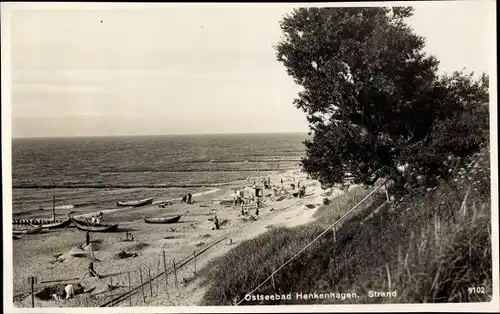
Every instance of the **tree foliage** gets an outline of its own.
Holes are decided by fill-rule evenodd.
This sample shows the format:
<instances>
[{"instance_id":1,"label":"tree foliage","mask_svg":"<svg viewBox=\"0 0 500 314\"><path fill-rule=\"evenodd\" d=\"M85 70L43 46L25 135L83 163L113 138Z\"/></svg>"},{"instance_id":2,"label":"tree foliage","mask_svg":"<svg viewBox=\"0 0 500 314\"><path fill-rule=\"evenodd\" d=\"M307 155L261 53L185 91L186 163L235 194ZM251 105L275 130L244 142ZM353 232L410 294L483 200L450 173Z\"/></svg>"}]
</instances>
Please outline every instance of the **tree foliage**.
<instances>
[{"instance_id":1,"label":"tree foliage","mask_svg":"<svg viewBox=\"0 0 500 314\"><path fill-rule=\"evenodd\" d=\"M487 140L488 120L488 78L484 74L477 82L472 75L456 72L451 76L437 76L438 60L422 52L426 41L415 33L404 21L414 12L410 7L391 8L301 8L284 17L280 23L283 33L281 41L275 46L278 61L283 63L288 73L303 89L293 103L305 112L314 138L305 142L307 153L302 162L305 170L324 184L330 185L343 182L346 175L352 176L355 183L373 183L378 176L389 176L396 181L396 187L403 187L405 183L416 184L418 178L424 177L429 182L437 178L446 176L450 161L466 156L477 150L480 144ZM407 165L407 171L401 171L401 165Z\"/></svg>"}]
</instances>

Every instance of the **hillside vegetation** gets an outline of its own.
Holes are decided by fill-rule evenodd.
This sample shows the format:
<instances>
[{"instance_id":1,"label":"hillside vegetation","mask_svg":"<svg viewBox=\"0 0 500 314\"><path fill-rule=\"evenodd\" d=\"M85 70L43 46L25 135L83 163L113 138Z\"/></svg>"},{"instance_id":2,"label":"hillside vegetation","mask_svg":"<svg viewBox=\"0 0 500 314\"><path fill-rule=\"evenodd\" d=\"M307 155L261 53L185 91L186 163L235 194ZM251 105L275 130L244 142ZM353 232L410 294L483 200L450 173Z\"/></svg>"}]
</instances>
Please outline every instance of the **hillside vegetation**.
<instances>
[{"instance_id":1,"label":"hillside vegetation","mask_svg":"<svg viewBox=\"0 0 500 314\"><path fill-rule=\"evenodd\" d=\"M261 304L355 303L469 302L490 301L492 291L492 278L490 204L490 176L489 149L485 147L471 158L467 166L455 170L450 179L441 183L437 186L386 204L385 193L375 193L336 229L335 242L332 230L327 233L281 270L270 280L261 286L255 293L262 294L315 293L355 293L358 298L311 300L299 299L272 301L243 301L240 305ZM288 229L284 228L272 230L254 239L242 243L226 255L211 262L201 273L209 287L204 297L204 305L235 304L267 278L272 272L306 245L367 195L371 191L357 187L334 199L318 210L316 220L307 225ZM370 290L379 291L397 291L396 296L389 298L372 298L368 295ZM477 291L469 291L469 287L485 287Z\"/></svg>"}]
</instances>

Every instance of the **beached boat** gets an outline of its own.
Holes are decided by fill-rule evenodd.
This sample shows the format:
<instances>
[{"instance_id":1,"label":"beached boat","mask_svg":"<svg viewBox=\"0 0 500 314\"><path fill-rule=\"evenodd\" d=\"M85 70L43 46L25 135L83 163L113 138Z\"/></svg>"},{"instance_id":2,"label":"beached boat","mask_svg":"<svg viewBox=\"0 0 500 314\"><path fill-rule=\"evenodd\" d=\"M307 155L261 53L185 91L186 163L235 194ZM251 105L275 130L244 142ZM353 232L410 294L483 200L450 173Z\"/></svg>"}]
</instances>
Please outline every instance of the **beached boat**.
<instances>
[{"instance_id":1,"label":"beached boat","mask_svg":"<svg viewBox=\"0 0 500 314\"><path fill-rule=\"evenodd\" d=\"M142 206L149 205L153 203L154 197L150 197L150 198L140 200L132 201L117 201L117 206L120 207L137 207Z\"/></svg>"},{"instance_id":2,"label":"beached boat","mask_svg":"<svg viewBox=\"0 0 500 314\"><path fill-rule=\"evenodd\" d=\"M75 225L79 230L93 232L113 232L117 230L118 226L118 224L111 225L107 224L93 223L87 221L76 219L71 216L67 214L69 218Z\"/></svg>"},{"instance_id":3,"label":"beached boat","mask_svg":"<svg viewBox=\"0 0 500 314\"><path fill-rule=\"evenodd\" d=\"M13 234L16 235L32 234L36 234L42 232L43 228L39 226L35 227L33 227L25 229L19 230L13 230Z\"/></svg>"},{"instance_id":4,"label":"beached boat","mask_svg":"<svg viewBox=\"0 0 500 314\"><path fill-rule=\"evenodd\" d=\"M31 225L35 227L40 227L43 229L54 229L63 228L68 226L71 224L71 220L69 219L66 220L61 222L57 222L45 224L37 225Z\"/></svg>"},{"instance_id":5,"label":"beached boat","mask_svg":"<svg viewBox=\"0 0 500 314\"><path fill-rule=\"evenodd\" d=\"M177 215L179 216L167 217L151 218L147 218L143 216L144 221L147 223L153 223L168 224L175 223L179 221L182 215Z\"/></svg>"},{"instance_id":6,"label":"beached boat","mask_svg":"<svg viewBox=\"0 0 500 314\"><path fill-rule=\"evenodd\" d=\"M96 232L113 232L117 230L118 226L118 224L111 225L103 224L93 224L93 225L86 223L81 223L81 221L73 220L73 222L78 229L83 231Z\"/></svg>"}]
</instances>

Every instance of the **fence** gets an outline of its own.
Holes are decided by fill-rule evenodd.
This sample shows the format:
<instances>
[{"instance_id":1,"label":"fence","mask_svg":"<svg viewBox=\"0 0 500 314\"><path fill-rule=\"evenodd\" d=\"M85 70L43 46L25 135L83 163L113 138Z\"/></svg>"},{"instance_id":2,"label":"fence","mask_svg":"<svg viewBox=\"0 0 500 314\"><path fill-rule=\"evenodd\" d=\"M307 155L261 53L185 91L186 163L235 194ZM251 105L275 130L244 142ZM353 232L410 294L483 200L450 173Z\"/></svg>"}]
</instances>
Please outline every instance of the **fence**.
<instances>
[{"instance_id":1,"label":"fence","mask_svg":"<svg viewBox=\"0 0 500 314\"><path fill-rule=\"evenodd\" d=\"M168 262L164 250L163 255L159 257L156 269L151 265L144 266L134 269L129 269L116 274L104 275L100 278L109 278L109 283L110 291L92 295L86 294L82 297L75 297L73 306L82 307L99 307L128 306L144 304L160 294L160 282L164 280L164 287L163 291L168 293L169 287L169 281L173 279L173 285L174 289L179 289L179 284L178 271L182 268L191 265L194 275L197 276L197 257L209 250L211 248L229 237L231 235L226 235L219 238L198 251L194 250L192 253L177 261L175 259ZM386 183L386 181L380 185L333 224L327 228L319 235L286 262L280 266L265 280L258 285L250 294L254 292L271 279L273 287L276 287L274 275L328 231L333 230L334 241L336 241L336 225L363 203ZM85 276L79 278L48 280L38 282L38 278L32 276L28 278L29 287L28 288L31 294L31 306L35 308L35 289L50 283L63 282L67 283L81 281ZM113 284L113 278L121 277L121 282L127 283L121 289ZM386 202L391 200L385 188ZM245 299L241 299L236 305L241 304ZM135 274L133 278L130 273ZM115 280L115 284L120 280Z\"/></svg>"},{"instance_id":2,"label":"fence","mask_svg":"<svg viewBox=\"0 0 500 314\"><path fill-rule=\"evenodd\" d=\"M385 191L386 201L380 206L384 206L388 202L390 202L390 197L387 190L388 181L389 180L385 179L382 184L375 188L365 197L353 207L331 225L329 226L315 238L311 241L285 262L278 267L263 281L243 298L234 304L237 306L246 300L246 296L252 295L254 293L267 282L270 281L274 290L276 291L276 284L274 276L277 273L303 252L310 246L319 239L325 235L328 231L333 230L333 236L335 243L336 241L336 226L350 214L362 204L365 202L381 188L384 187Z\"/></svg>"},{"instance_id":3,"label":"fence","mask_svg":"<svg viewBox=\"0 0 500 314\"><path fill-rule=\"evenodd\" d=\"M230 235L225 235L212 242L201 249L195 250L190 254L179 260L172 259L168 260L165 252L158 258L157 262L147 265L142 265L137 268L131 268L116 274L100 275L100 279L104 279L109 286L109 291L97 293L83 293L70 300L67 306L80 307L99 307L130 306L143 304L147 303L162 292L168 293L170 288L169 281L174 289L179 289L181 281L179 279L179 271L187 267L191 268L194 275L196 276L198 271L197 258L214 246L227 239ZM48 284L61 283L67 284L80 282L86 275L78 278L41 280L34 276L28 277L27 284L27 289L16 294L18 296L24 294L31 295L31 307L35 307L35 299L36 291L45 288ZM47 295L48 300L52 298L52 295ZM163 290L160 286L164 286Z\"/></svg>"}]
</instances>

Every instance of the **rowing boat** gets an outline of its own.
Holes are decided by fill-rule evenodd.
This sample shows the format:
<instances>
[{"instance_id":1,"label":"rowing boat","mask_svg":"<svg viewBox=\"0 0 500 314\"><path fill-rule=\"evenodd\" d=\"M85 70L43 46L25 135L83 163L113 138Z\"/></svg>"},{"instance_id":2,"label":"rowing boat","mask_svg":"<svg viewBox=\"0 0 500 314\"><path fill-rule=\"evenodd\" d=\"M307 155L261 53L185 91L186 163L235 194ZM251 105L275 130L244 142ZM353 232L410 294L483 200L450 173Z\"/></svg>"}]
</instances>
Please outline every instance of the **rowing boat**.
<instances>
[{"instance_id":1,"label":"rowing boat","mask_svg":"<svg viewBox=\"0 0 500 314\"><path fill-rule=\"evenodd\" d=\"M73 222L78 229L83 231L96 232L113 232L117 230L118 226L118 224L111 225L101 224L87 225L89 224L83 224L79 223L82 221L73 220Z\"/></svg>"},{"instance_id":2,"label":"rowing boat","mask_svg":"<svg viewBox=\"0 0 500 314\"><path fill-rule=\"evenodd\" d=\"M179 216L169 217L150 218L147 218L143 216L144 221L147 223L155 223L168 224L175 223L179 221L182 215L177 215Z\"/></svg>"},{"instance_id":3,"label":"rowing boat","mask_svg":"<svg viewBox=\"0 0 500 314\"><path fill-rule=\"evenodd\" d=\"M117 206L120 207L128 207L132 206L133 207L137 207L147 205L149 205L153 203L154 197L150 197L145 199L133 201L117 201Z\"/></svg>"},{"instance_id":4,"label":"rowing boat","mask_svg":"<svg viewBox=\"0 0 500 314\"><path fill-rule=\"evenodd\" d=\"M17 230L13 230L13 234L16 235L32 234L36 234L41 232L43 230L41 226L36 226L38 227L32 227L27 229Z\"/></svg>"},{"instance_id":5,"label":"rowing boat","mask_svg":"<svg viewBox=\"0 0 500 314\"><path fill-rule=\"evenodd\" d=\"M33 227L40 227L43 229L54 229L63 228L68 226L71 224L71 220L69 219L66 220L61 222L47 223L49 224L34 225L32 224Z\"/></svg>"},{"instance_id":6,"label":"rowing boat","mask_svg":"<svg viewBox=\"0 0 500 314\"><path fill-rule=\"evenodd\" d=\"M117 230L118 226L118 224L110 225L107 224L93 223L81 220L76 219L69 215L68 216L69 218L75 225L79 230L93 232L113 232Z\"/></svg>"}]
</instances>

